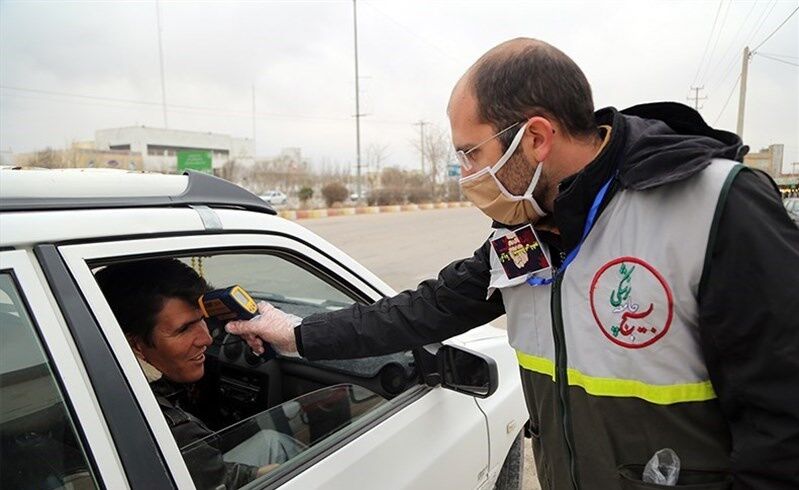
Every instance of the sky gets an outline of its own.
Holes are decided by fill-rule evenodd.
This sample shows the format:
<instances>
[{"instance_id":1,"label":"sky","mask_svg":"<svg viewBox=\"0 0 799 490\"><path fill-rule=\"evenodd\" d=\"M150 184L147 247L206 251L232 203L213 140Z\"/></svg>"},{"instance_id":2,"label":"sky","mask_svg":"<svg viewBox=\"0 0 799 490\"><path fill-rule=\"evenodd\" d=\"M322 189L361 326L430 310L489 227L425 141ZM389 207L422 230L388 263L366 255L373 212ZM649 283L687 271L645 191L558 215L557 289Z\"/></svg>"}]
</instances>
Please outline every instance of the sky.
<instances>
[{"instance_id":1,"label":"sky","mask_svg":"<svg viewBox=\"0 0 799 490\"><path fill-rule=\"evenodd\" d=\"M97 129L142 125L164 128L158 40L158 10L160 15L168 128L216 132L242 137L253 137L253 93L255 101L255 139L257 156L271 157L286 147L299 147L314 166L350 166L356 158L353 1L252 1L248 2L148 1L0 1L0 148L5 154L66 147L73 141L92 140ZM675 101L693 105L691 86L700 86L701 114L712 126L735 131L738 105L738 85L743 47L759 47L749 66L744 139L754 152L771 144L785 144L784 173L799 156L799 12L777 29L799 5L797 0L617 1L422 1L357 0L357 12L362 154L381 147L384 165L418 168L419 120L449 131L445 108L453 85L477 58L496 44L515 37L536 37L556 46L576 61L592 84L595 106L623 108L644 102Z\"/></svg>"}]
</instances>

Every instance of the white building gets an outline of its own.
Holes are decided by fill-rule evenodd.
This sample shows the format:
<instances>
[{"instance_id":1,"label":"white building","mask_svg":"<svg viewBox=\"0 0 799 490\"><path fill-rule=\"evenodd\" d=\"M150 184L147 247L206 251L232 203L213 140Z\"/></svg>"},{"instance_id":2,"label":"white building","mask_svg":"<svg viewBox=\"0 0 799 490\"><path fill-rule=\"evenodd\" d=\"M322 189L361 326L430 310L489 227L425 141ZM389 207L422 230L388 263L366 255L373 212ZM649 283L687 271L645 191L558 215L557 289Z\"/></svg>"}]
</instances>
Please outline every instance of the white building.
<instances>
[{"instance_id":1,"label":"white building","mask_svg":"<svg viewBox=\"0 0 799 490\"><path fill-rule=\"evenodd\" d=\"M226 134L166 129L138 126L99 130L95 132L95 147L100 150L124 150L142 153L145 170L151 171L174 172L177 168L177 152L181 150L203 150L212 152L213 169L222 168L228 161L235 160L237 164L252 165L254 161L254 144L251 138L236 138Z\"/></svg>"}]
</instances>

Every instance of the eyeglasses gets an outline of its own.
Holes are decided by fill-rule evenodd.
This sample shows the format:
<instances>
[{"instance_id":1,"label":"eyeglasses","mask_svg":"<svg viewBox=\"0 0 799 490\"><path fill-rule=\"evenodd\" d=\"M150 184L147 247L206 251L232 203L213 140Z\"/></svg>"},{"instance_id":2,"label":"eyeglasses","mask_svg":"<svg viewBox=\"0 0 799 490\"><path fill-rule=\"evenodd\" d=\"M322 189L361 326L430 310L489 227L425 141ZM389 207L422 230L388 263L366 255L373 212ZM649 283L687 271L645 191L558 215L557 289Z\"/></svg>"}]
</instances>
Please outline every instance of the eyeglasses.
<instances>
[{"instance_id":1,"label":"eyeglasses","mask_svg":"<svg viewBox=\"0 0 799 490\"><path fill-rule=\"evenodd\" d=\"M476 145L466 151L461 150L457 150L455 154L463 170L470 171L476 165L471 159L470 154L475 150L486 143L498 137L504 133L521 124L521 121L511 125L490 137L480 142Z\"/></svg>"}]
</instances>

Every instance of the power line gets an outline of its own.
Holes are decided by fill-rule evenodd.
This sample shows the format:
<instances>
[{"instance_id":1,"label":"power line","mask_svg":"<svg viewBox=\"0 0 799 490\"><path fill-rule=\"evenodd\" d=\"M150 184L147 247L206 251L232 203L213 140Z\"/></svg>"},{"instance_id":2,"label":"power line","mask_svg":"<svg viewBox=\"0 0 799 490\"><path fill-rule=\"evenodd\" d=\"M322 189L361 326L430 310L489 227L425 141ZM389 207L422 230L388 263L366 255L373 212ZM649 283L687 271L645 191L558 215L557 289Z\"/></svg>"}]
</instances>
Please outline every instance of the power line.
<instances>
[{"instance_id":1,"label":"power line","mask_svg":"<svg viewBox=\"0 0 799 490\"><path fill-rule=\"evenodd\" d=\"M697 67L697 71L692 85L696 84L700 72L705 60L711 40L715 31L716 26L723 2L723 0L719 0L719 2L714 19L712 28L709 34L703 53L699 66Z\"/></svg>"},{"instance_id":2,"label":"power line","mask_svg":"<svg viewBox=\"0 0 799 490\"><path fill-rule=\"evenodd\" d=\"M415 32L414 31L398 21L378 7L372 2L363 2L363 4L367 6L384 17L388 20L413 37L414 37L433 48L441 55L450 61L460 63L456 58L433 42Z\"/></svg>"},{"instance_id":3,"label":"power line","mask_svg":"<svg viewBox=\"0 0 799 490\"><path fill-rule=\"evenodd\" d=\"M739 83L741 78L741 77L740 73L722 108L717 117L713 123L714 127L718 121L721 117L729 103L733 94Z\"/></svg>"},{"instance_id":4,"label":"power line","mask_svg":"<svg viewBox=\"0 0 799 490\"><path fill-rule=\"evenodd\" d=\"M756 25L750 33L746 41L747 45L752 43L752 42L756 37L762 27L763 27L773 11L777 4L777 0L773 0L766 12L765 8L764 11L765 15L761 15L755 23Z\"/></svg>"},{"instance_id":5,"label":"power line","mask_svg":"<svg viewBox=\"0 0 799 490\"><path fill-rule=\"evenodd\" d=\"M84 100L64 100L27 96L9 93L1 94L2 96L53 102L65 102L102 107L129 108L125 106L108 104L107 102L147 106L155 110L161 106L161 102L110 97L95 96L46 90L42 90L0 85L0 89L61 97L70 97ZM260 119L286 119L328 122L335 122L350 121L351 117L318 116L298 114L293 114L262 112L254 113L250 111L223 109L225 108L170 104L169 108L170 112L199 115L219 115L223 116L249 118L256 117ZM408 125L409 121L383 119L370 119L371 123L398 125Z\"/></svg>"},{"instance_id":6,"label":"power line","mask_svg":"<svg viewBox=\"0 0 799 490\"><path fill-rule=\"evenodd\" d=\"M761 53L755 53L755 54L768 59L779 62L794 66L799 67L799 63L796 63L785 60L780 59Z\"/></svg>"},{"instance_id":7,"label":"power line","mask_svg":"<svg viewBox=\"0 0 799 490\"><path fill-rule=\"evenodd\" d=\"M727 47L714 65L712 69L708 69L706 73L705 72L706 78L702 80L705 82L709 81L711 74L716 73L718 68L723 65L723 61L727 59L731 49L732 49L736 46L736 42L752 12L753 12L758 2L754 2L751 8L743 18L739 26ZM767 4L763 11L765 12L769 6ZM733 58L736 58L734 54Z\"/></svg>"},{"instance_id":8,"label":"power line","mask_svg":"<svg viewBox=\"0 0 799 490\"><path fill-rule=\"evenodd\" d=\"M790 13L786 19L771 32L760 44L755 47L752 51L755 52L773 36L781 27L785 25L790 18L799 10L799 6Z\"/></svg>"},{"instance_id":9,"label":"power line","mask_svg":"<svg viewBox=\"0 0 799 490\"><path fill-rule=\"evenodd\" d=\"M749 45L769 17L777 3L777 0L772 0L772 2L766 4L753 24L753 28L745 38L744 45ZM734 51L725 70L723 70L723 75L718 79L718 83L714 84L711 93L725 85L737 64L738 60L737 51ZM737 47L732 43L727 49L723 57L719 59L719 63L715 66L721 66L721 61L726 58L731 49ZM753 10L755 3L744 19L744 23L742 23L741 28L745 25L746 19ZM736 33L735 39L738 38ZM739 27L739 34L741 30ZM715 73L715 69L712 71Z\"/></svg>"},{"instance_id":10,"label":"power line","mask_svg":"<svg viewBox=\"0 0 799 490\"><path fill-rule=\"evenodd\" d=\"M721 34L724 28L732 2L733 1L729 0L725 9L721 24L717 33L716 39L711 50L711 53L708 59L708 63L707 68L709 68L711 63L710 62L713 58L716 48L721 37ZM700 80L704 80L708 74L708 70L705 71L705 76L700 77Z\"/></svg>"},{"instance_id":11,"label":"power line","mask_svg":"<svg viewBox=\"0 0 799 490\"><path fill-rule=\"evenodd\" d=\"M770 53L759 52L758 54L765 55L782 58L796 59L799 60L799 56L787 55L780 54Z\"/></svg>"}]
</instances>

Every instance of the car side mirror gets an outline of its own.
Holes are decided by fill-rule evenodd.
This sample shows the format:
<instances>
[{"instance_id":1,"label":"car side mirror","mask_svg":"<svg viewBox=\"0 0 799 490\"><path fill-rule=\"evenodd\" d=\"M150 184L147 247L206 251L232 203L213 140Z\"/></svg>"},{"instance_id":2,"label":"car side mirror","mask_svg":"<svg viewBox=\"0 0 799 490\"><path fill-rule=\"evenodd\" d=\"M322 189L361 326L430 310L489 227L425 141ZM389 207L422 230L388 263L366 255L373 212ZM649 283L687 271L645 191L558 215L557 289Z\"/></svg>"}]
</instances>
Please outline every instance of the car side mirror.
<instances>
[{"instance_id":1,"label":"car side mirror","mask_svg":"<svg viewBox=\"0 0 799 490\"><path fill-rule=\"evenodd\" d=\"M443 345L438 351L436 355L438 363L442 387L481 398L486 398L495 392L498 387L498 369L495 360L489 356L460 347L449 345Z\"/></svg>"},{"instance_id":2,"label":"car side mirror","mask_svg":"<svg viewBox=\"0 0 799 490\"><path fill-rule=\"evenodd\" d=\"M431 344L423 347L425 362L423 362L424 380L429 386L435 386L439 384L444 388L458 392L482 398L486 398L495 392L499 383L498 369L495 360L489 356L459 346L436 344Z\"/></svg>"}]
</instances>

